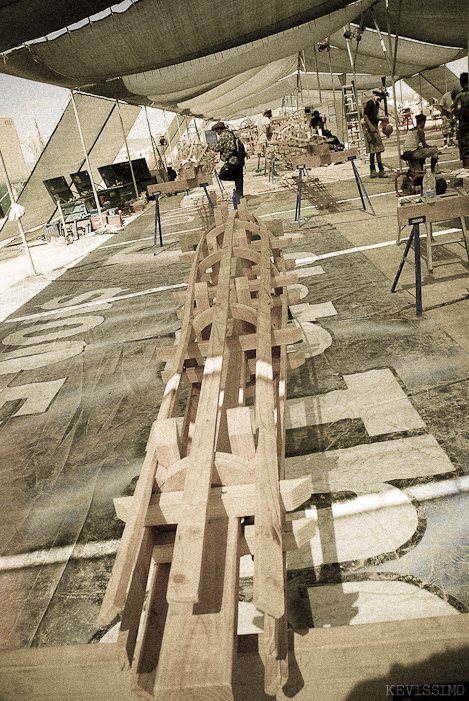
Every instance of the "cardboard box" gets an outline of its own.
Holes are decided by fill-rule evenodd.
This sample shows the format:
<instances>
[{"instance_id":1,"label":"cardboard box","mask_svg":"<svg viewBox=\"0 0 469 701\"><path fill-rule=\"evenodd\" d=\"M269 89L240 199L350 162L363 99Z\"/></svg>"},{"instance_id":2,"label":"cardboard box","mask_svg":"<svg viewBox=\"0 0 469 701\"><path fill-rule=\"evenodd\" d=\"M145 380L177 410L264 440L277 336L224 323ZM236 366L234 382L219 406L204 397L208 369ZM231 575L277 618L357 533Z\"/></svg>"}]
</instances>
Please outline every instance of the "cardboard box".
<instances>
[{"instance_id":1,"label":"cardboard box","mask_svg":"<svg viewBox=\"0 0 469 701\"><path fill-rule=\"evenodd\" d=\"M112 215L108 215L107 218L107 223L117 228L121 228L123 226L122 217L120 214L114 214Z\"/></svg>"}]
</instances>

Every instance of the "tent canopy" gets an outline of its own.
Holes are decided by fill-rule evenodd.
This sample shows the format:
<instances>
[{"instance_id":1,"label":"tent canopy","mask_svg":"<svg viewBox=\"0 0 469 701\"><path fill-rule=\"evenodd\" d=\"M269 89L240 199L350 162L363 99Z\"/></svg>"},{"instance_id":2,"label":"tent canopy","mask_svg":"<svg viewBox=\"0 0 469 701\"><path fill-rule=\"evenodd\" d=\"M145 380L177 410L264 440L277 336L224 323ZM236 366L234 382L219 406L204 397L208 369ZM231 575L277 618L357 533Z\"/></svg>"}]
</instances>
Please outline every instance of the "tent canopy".
<instances>
[{"instance_id":1,"label":"tent canopy","mask_svg":"<svg viewBox=\"0 0 469 701\"><path fill-rule=\"evenodd\" d=\"M98 0L48 0L46 13L40 0L0 0L0 51L4 51L0 71L16 76L82 90L88 93L207 117L227 117L236 105L240 110L268 102L268 91L272 90L272 98L291 86L285 81L295 68L295 56L304 51L307 71L339 73L350 72L349 49L356 53L356 73L389 76L391 72L375 28L375 21L383 33L388 29L399 34L398 53L396 77L409 77L423 70L432 69L467 53L468 0L427 0L424 6L398 0L321 0L223 0L126 0L114 5ZM352 22L374 30L363 31L360 44L347 47L342 30ZM314 51L317 43L328 38L332 46L330 54Z\"/></svg>"},{"instance_id":2,"label":"tent canopy","mask_svg":"<svg viewBox=\"0 0 469 701\"><path fill-rule=\"evenodd\" d=\"M22 220L25 231L34 228L48 221L54 214L57 208L42 181L65 175L68 184L71 184L70 174L85 170L85 158L72 104L70 100L54 131L28 179L17 201L25 208L25 215ZM102 166L113 163L124 141L124 135L115 102L77 93L75 99L86 149L92 163L92 176L95 183L99 184L102 178L97 169ZM121 105L121 111L125 135L129 133L139 114L141 108L131 105ZM18 233L16 222L6 221L0 233L1 241Z\"/></svg>"}]
</instances>

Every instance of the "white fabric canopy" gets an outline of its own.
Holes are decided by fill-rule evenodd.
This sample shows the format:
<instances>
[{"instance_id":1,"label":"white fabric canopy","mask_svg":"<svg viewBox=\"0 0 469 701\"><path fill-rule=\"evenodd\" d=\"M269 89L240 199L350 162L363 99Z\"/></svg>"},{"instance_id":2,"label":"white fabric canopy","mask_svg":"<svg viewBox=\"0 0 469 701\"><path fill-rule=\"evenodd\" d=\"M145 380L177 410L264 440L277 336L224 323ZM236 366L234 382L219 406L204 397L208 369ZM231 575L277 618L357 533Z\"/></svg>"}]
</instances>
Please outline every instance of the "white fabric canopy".
<instances>
[{"instance_id":1,"label":"white fabric canopy","mask_svg":"<svg viewBox=\"0 0 469 701\"><path fill-rule=\"evenodd\" d=\"M22 221L25 231L47 222L54 213L56 207L43 183L44 180L65 176L69 185L71 181L69 175L84 169L85 160L72 103L69 102L57 126L28 179L17 201L25 208L26 213ZM120 150L124 141L123 133L115 102L77 93L75 98L86 147L93 171L92 175L95 183L101 183L101 177L97 168L112 163ZM140 112L140 108L132 105L120 105L126 135L128 134ZM17 235L18 230L13 223L7 222L0 231L0 240Z\"/></svg>"}]
</instances>

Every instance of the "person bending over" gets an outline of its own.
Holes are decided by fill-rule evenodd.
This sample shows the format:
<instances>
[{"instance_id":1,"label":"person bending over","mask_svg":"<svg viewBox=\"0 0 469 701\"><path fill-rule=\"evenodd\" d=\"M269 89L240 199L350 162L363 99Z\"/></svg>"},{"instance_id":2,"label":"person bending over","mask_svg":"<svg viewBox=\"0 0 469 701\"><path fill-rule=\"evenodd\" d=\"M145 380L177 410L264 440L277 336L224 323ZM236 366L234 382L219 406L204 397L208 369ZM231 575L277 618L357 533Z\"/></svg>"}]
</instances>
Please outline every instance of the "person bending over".
<instances>
[{"instance_id":1,"label":"person bending over","mask_svg":"<svg viewBox=\"0 0 469 701\"><path fill-rule=\"evenodd\" d=\"M234 181L235 189L239 198L243 198L244 162L244 157L238 153L237 140L235 134L227 128L223 122L218 122L212 126L212 130L217 134L217 143L213 147L214 150L220 153L220 157L224 164L220 170L219 175L219 179Z\"/></svg>"}]
</instances>

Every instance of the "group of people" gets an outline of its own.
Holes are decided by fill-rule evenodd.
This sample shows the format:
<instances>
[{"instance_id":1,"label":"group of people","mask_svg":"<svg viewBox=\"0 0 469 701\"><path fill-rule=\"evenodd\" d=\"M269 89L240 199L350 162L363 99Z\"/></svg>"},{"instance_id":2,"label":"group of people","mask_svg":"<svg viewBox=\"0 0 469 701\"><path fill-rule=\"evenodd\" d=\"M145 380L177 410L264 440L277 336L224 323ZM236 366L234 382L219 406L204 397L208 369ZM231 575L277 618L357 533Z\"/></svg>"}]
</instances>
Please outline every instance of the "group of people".
<instances>
[{"instance_id":1,"label":"group of people","mask_svg":"<svg viewBox=\"0 0 469 701\"><path fill-rule=\"evenodd\" d=\"M455 132L459 150L460 159L464 168L469 168L469 96L468 73L461 73L460 78L460 87L447 92L443 96L439 105L442 117L443 148L453 147ZM377 88L364 108L364 133L367 151L370 158L370 177L385 177L384 168L382 163L383 143L379 130L379 105L386 95L384 89ZM439 152L437 146L429 146L425 138L425 129L426 117L422 113L415 117L416 126L407 131L404 143L404 153L408 152L412 159L423 164L427 158L431 159L430 165L432 172L435 172Z\"/></svg>"},{"instance_id":2,"label":"group of people","mask_svg":"<svg viewBox=\"0 0 469 701\"><path fill-rule=\"evenodd\" d=\"M469 96L468 73L461 73L460 78L460 87L446 93L441 99L442 127L445 147L453 145L454 129L457 123L456 135L461 160L464 168L469 168ZM219 152L221 159L224 163L219 175L222 179L233 180L238 197L243 197L243 175L245 156L244 149L234 133L222 122L218 122L211 127L218 137L214 150ZM373 91L372 97L364 106L364 133L367 151L370 158L370 177L385 177L382 155L384 147L379 128L379 104L386 96L385 89L378 88ZM425 138L426 115L420 114L416 118L416 126L407 131L404 144L404 152L409 152L414 160L424 162L427 157L431 159L431 171L435 171L439 152L437 146L429 146ZM260 149L265 151L272 134L271 124L272 110L266 110L257 122L258 142ZM316 109L310 121L310 127L330 139L337 139L326 127L325 120Z\"/></svg>"}]
</instances>

